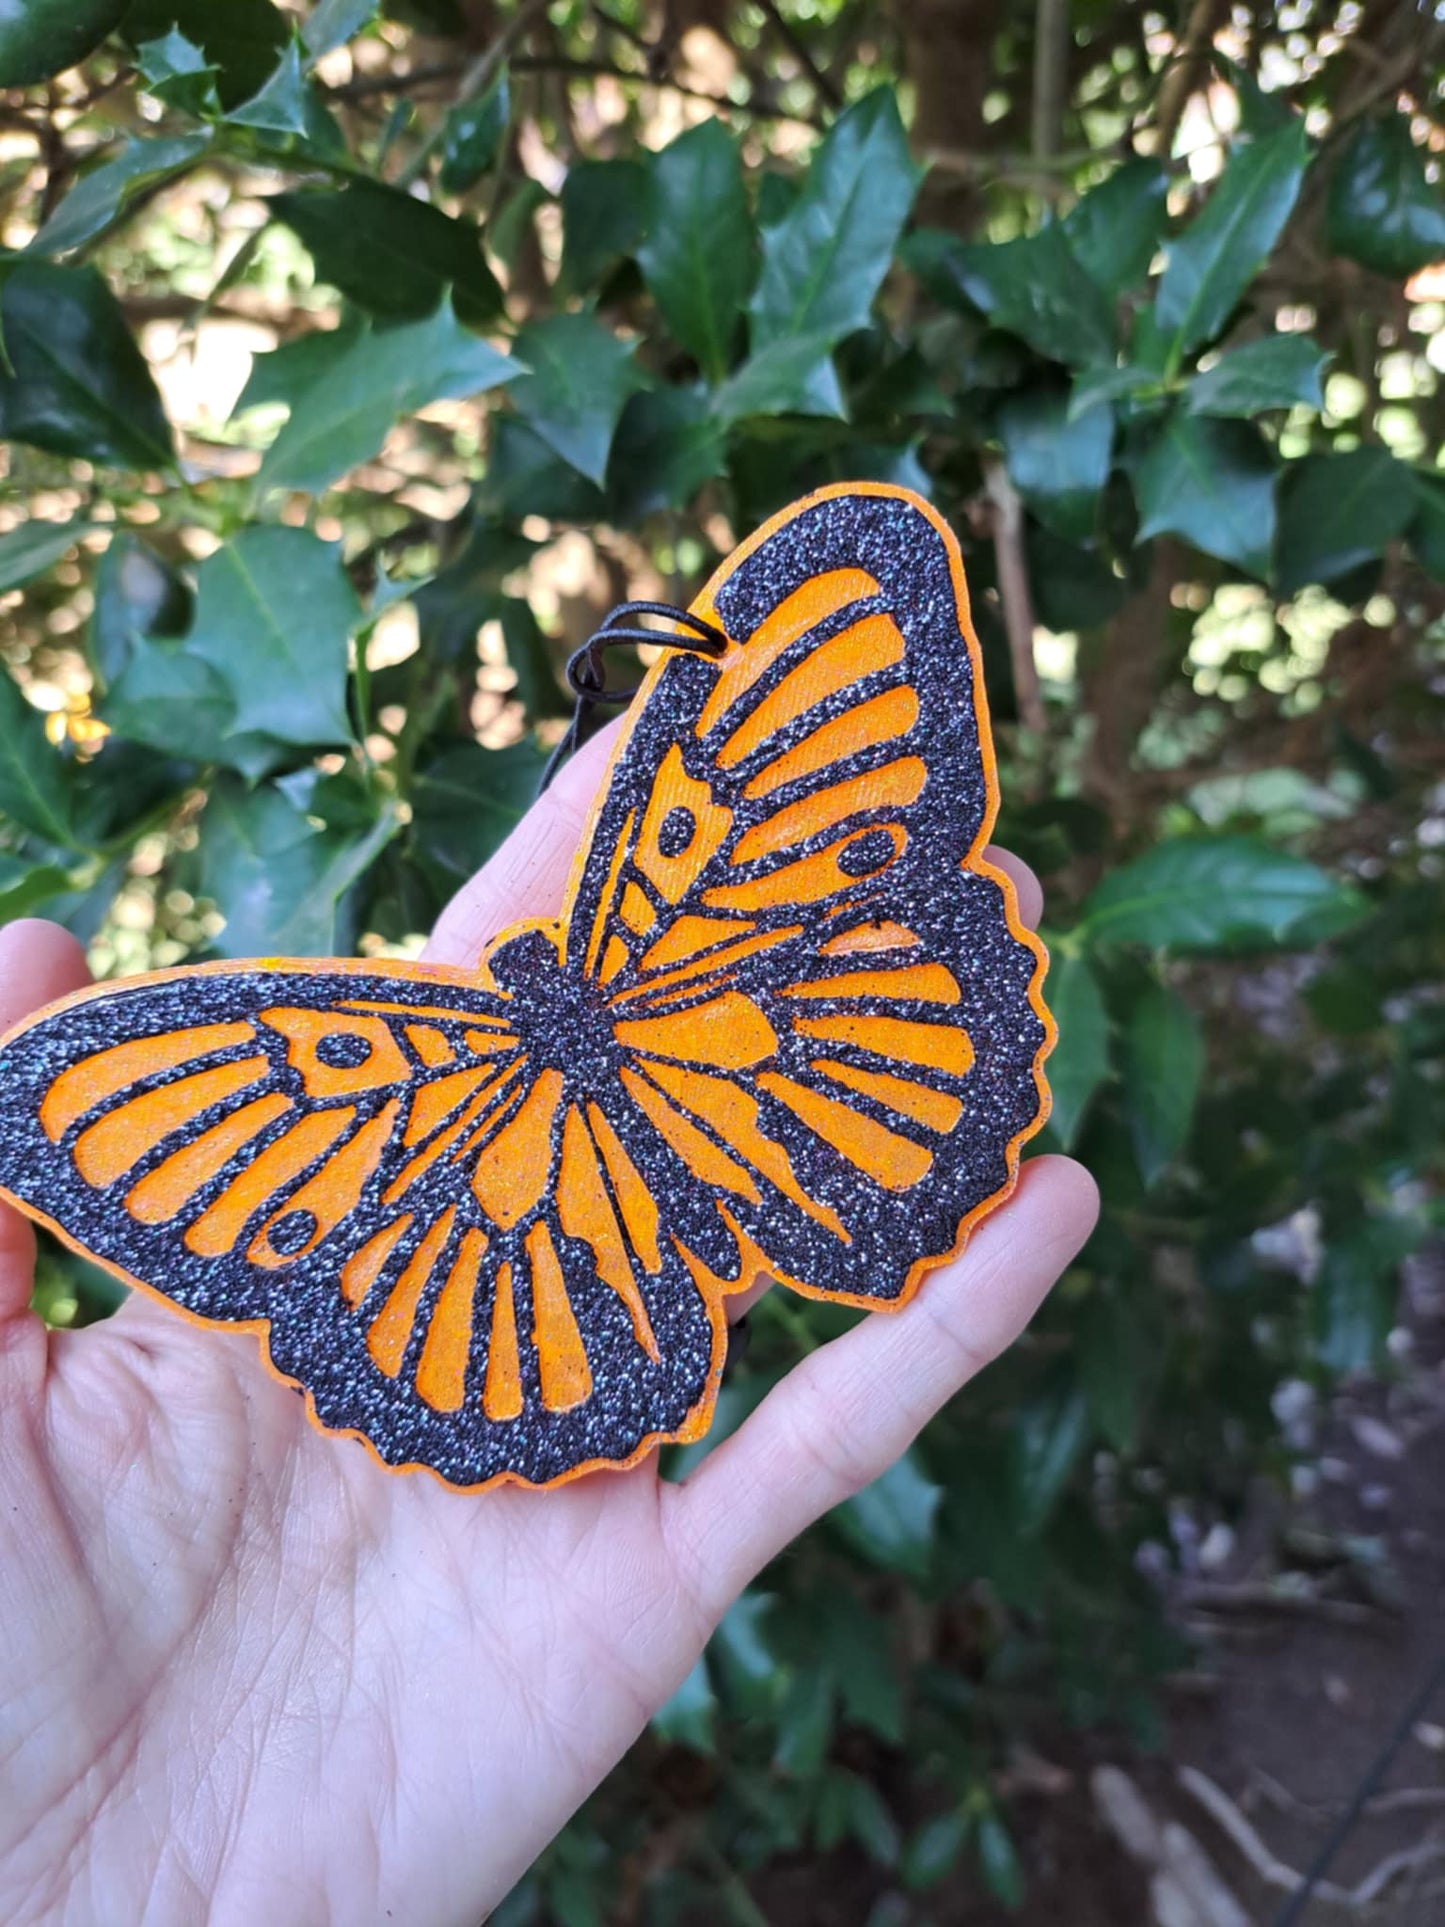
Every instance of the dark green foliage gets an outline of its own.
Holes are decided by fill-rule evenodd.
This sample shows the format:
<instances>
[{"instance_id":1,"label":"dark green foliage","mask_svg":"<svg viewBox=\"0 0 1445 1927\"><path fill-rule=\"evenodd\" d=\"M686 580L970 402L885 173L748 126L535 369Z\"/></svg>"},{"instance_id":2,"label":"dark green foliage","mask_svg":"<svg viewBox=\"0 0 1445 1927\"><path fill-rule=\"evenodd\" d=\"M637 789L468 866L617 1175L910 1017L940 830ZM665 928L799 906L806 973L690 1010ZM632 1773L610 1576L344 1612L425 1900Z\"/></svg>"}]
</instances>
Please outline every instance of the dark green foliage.
<instances>
[{"instance_id":1,"label":"dark green foliage","mask_svg":"<svg viewBox=\"0 0 1445 1927\"><path fill-rule=\"evenodd\" d=\"M17 252L0 259L0 430L12 446L0 561L0 917L58 916L113 970L212 956L408 949L523 815L567 705L559 669L613 600L694 594L732 540L818 483L882 476L925 490L962 536L999 746L1005 842L1044 879L1058 1041L1046 1148L1074 1150L1101 1182L1101 1227L1026 1341L736 1605L631 1762L496 1915L499 1923L604 1921L625 1881L647 1926L760 1918L752 1889L776 1860L838 1852L865 1918L921 1926L992 1898L1011 1909L1032 1875L1026 1833L993 1789L996 1763L1040 1722L1118 1720L1152 1732L1151 1682L1183 1660L1138 1560L1171 1556L1171 1518L1225 1516L1284 1454L1270 1403L1279 1382L1386 1366L1402 1259L1438 1227L1445 1093L1439 767L1445 577L1444 417L1428 338L1444 327L1437 75L1359 89L1401 56L1322 38L1312 63L1256 8L1249 66L1215 60L1240 130L1213 152L1201 121L1155 155L1162 30L1142 7L1073 9L1072 95L1053 156L1023 157L1036 7L1010 0L978 54L1001 114L963 129L925 182L893 84L903 51L921 128L932 79L904 5L782 7L842 107L740 6L728 8L737 100L710 117L684 92L650 9L556 4L480 61L473 16L445 1L19 3L0 26L0 66L29 155L3 178ZM671 1456L680 1477L847 1315L770 1294L708 1441ZM47 1249L36 1302L59 1320L112 1310L110 1282ZM276 339L229 387L206 357L239 321Z\"/></svg>"}]
</instances>

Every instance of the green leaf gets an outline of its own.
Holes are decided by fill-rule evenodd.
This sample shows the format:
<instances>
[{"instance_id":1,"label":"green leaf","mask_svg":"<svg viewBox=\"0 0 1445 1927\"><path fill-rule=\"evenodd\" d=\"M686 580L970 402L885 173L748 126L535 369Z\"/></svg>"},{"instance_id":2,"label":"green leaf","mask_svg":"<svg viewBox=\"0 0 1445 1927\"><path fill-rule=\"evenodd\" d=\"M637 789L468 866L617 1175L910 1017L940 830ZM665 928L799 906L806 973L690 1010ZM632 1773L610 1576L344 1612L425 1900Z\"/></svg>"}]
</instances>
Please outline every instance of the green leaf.
<instances>
[{"instance_id":1,"label":"green leaf","mask_svg":"<svg viewBox=\"0 0 1445 1927\"><path fill-rule=\"evenodd\" d=\"M1146 1339L1136 1312L1114 1292L1095 1288L1088 1301L1079 1334L1078 1369L1094 1425L1114 1450L1124 1455L1137 1448L1144 1387L1149 1367Z\"/></svg>"},{"instance_id":2,"label":"green leaf","mask_svg":"<svg viewBox=\"0 0 1445 1927\"><path fill-rule=\"evenodd\" d=\"M449 893L471 878L532 805L545 759L530 740L491 751L471 741L451 747L421 768L411 792L413 838L423 865L434 874L441 888Z\"/></svg>"},{"instance_id":3,"label":"green leaf","mask_svg":"<svg viewBox=\"0 0 1445 1927\"><path fill-rule=\"evenodd\" d=\"M870 1563L882 1569L903 1572L919 1580L926 1579L932 1562L934 1520L944 1492L922 1472L916 1453L909 1450L881 1475L829 1515L830 1526Z\"/></svg>"},{"instance_id":4,"label":"green leaf","mask_svg":"<svg viewBox=\"0 0 1445 1927\"><path fill-rule=\"evenodd\" d=\"M1046 1073L1051 1095L1050 1128L1064 1150L1072 1149L1092 1098L1109 1073L1109 1035L1107 1014L1097 980L1085 957L1067 952L1052 958L1044 995L1058 1027L1058 1040L1046 1063Z\"/></svg>"},{"instance_id":5,"label":"green leaf","mask_svg":"<svg viewBox=\"0 0 1445 1927\"><path fill-rule=\"evenodd\" d=\"M48 843L65 846L73 844L74 802L71 769L47 738L42 714L27 700L9 674L0 667L0 814Z\"/></svg>"},{"instance_id":6,"label":"green leaf","mask_svg":"<svg viewBox=\"0 0 1445 1927\"><path fill-rule=\"evenodd\" d=\"M221 111L216 82L219 69L207 59L201 49L174 26L169 31L137 45L136 64L147 91L165 104L196 117L212 116Z\"/></svg>"},{"instance_id":7,"label":"green leaf","mask_svg":"<svg viewBox=\"0 0 1445 1927\"><path fill-rule=\"evenodd\" d=\"M1360 903L1357 894L1311 863L1248 836L1198 836L1168 840L1106 876L1084 903L1081 933L1092 943L1135 943L1158 949L1205 951L1242 947L1289 946L1299 925L1325 911L1347 913Z\"/></svg>"},{"instance_id":8,"label":"green leaf","mask_svg":"<svg viewBox=\"0 0 1445 1927\"><path fill-rule=\"evenodd\" d=\"M271 351L253 356L248 379L233 409L233 418L253 407L280 403L293 410L365 330L366 318L352 313L336 328L313 328Z\"/></svg>"},{"instance_id":9,"label":"green leaf","mask_svg":"<svg viewBox=\"0 0 1445 1927\"><path fill-rule=\"evenodd\" d=\"M1045 357L1075 368L1114 361L1116 336L1113 304L1082 265L1060 223L1049 223L1038 234L995 244L961 244L945 238L918 236L907 254L942 295L949 288L962 295L997 327L1018 336Z\"/></svg>"},{"instance_id":10,"label":"green leaf","mask_svg":"<svg viewBox=\"0 0 1445 1927\"><path fill-rule=\"evenodd\" d=\"M368 25L378 11L379 0L320 0L302 25L301 36L313 64L326 53L352 39Z\"/></svg>"},{"instance_id":11,"label":"green leaf","mask_svg":"<svg viewBox=\"0 0 1445 1927\"><path fill-rule=\"evenodd\" d=\"M972 1824L968 1812L960 1805L934 1816L923 1823L908 1841L901 1859L901 1876L904 1886L913 1891L923 1890L938 1884L956 1865L968 1842Z\"/></svg>"},{"instance_id":12,"label":"green leaf","mask_svg":"<svg viewBox=\"0 0 1445 1927\"><path fill-rule=\"evenodd\" d=\"M10 366L0 369L0 437L27 442L55 453L139 470L170 469L174 463L171 435L151 373L108 286L93 268L63 268L27 258L9 269L0 294L0 325Z\"/></svg>"},{"instance_id":13,"label":"green leaf","mask_svg":"<svg viewBox=\"0 0 1445 1927\"><path fill-rule=\"evenodd\" d=\"M1119 366L1107 365L1085 369L1075 379L1070 393L1068 417L1072 422L1104 403L1120 399L1129 400L1152 391L1161 397L1164 393L1157 371L1131 364Z\"/></svg>"},{"instance_id":14,"label":"green leaf","mask_svg":"<svg viewBox=\"0 0 1445 1927\"><path fill-rule=\"evenodd\" d=\"M1084 1393L1072 1371L1057 1377L1052 1385L1014 1413L1011 1430L1013 1483L1019 1528L1025 1536L1041 1531L1074 1471L1089 1436L1089 1407Z\"/></svg>"},{"instance_id":15,"label":"green leaf","mask_svg":"<svg viewBox=\"0 0 1445 1927\"><path fill-rule=\"evenodd\" d=\"M846 1773L843 1777L847 1784L847 1832L877 1865L889 1869L898 1863L901 1841L900 1830L892 1812L875 1786L861 1775Z\"/></svg>"},{"instance_id":16,"label":"green leaf","mask_svg":"<svg viewBox=\"0 0 1445 1927\"><path fill-rule=\"evenodd\" d=\"M302 71L299 42L294 38L289 41L275 70L256 94L230 112L227 119L233 124L285 135L307 136L311 127L312 92Z\"/></svg>"},{"instance_id":17,"label":"green leaf","mask_svg":"<svg viewBox=\"0 0 1445 1927\"><path fill-rule=\"evenodd\" d=\"M773 1700L778 1680L778 1663L762 1630L774 1602L771 1595L748 1590L743 1593L724 1614L709 1643L708 1654L725 1687L730 1710L745 1717L767 1711Z\"/></svg>"},{"instance_id":18,"label":"green leaf","mask_svg":"<svg viewBox=\"0 0 1445 1927\"><path fill-rule=\"evenodd\" d=\"M604 481L613 434L627 398L647 381L633 362L633 344L621 340L591 315L561 313L529 324L520 331L515 342L516 357L530 372L516 381L510 393L515 407L541 439L571 467L600 486Z\"/></svg>"},{"instance_id":19,"label":"green leaf","mask_svg":"<svg viewBox=\"0 0 1445 1927\"><path fill-rule=\"evenodd\" d=\"M722 424L712 415L706 395L700 388L672 387L643 391L630 397L619 421L608 461L608 492L618 520L628 524L662 508L684 508L705 482L725 472L726 454Z\"/></svg>"},{"instance_id":20,"label":"green leaf","mask_svg":"<svg viewBox=\"0 0 1445 1927\"><path fill-rule=\"evenodd\" d=\"M273 197L268 206L295 233L313 257L317 275L371 315L396 319L419 319L434 312L450 286L458 315L469 325L487 325L501 312L501 292L483 256L480 232L473 224L450 216L404 192L372 180L352 180L343 187L296 190Z\"/></svg>"},{"instance_id":21,"label":"green leaf","mask_svg":"<svg viewBox=\"0 0 1445 1927\"><path fill-rule=\"evenodd\" d=\"M52 865L36 865L0 850L0 924L33 914L43 906L72 888L72 880L66 872Z\"/></svg>"},{"instance_id":22,"label":"green leaf","mask_svg":"<svg viewBox=\"0 0 1445 1927\"><path fill-rule=\"evenodd\" d=\"M449 111L444 130L438 181L444 193L458 195L465 193L493 166L501 149L510 120L510 91L508 77L504 69L481 96L458 104Z\"/></svg>"},{"instance_id":23,"label":"green leaf","mask_svg":"<svg viewBox=\"0 0 1445 1927\"><path fill-rule=\"evenodd\" d=\"M825 334L813 333L775 342L749 357L715 392L713 406L718 420L727 425L750 417L794 414L844 418L847 411Z\"/></svg>"},{"instance_id":24,"label":"green leaf","mask_svg":"<svg viewBox=\"0 0 1445 1927\"><path fill-rule=\"evenodd\" d=\"M1303 121L1295 121L1278 132L1235 149L1202 211L1171 244L1157 299L1158 326L1172 338L1175 359L1218 336L1275 244L1295 204L1305 169L1308 149Z\"/></svg>"},{"instance_id":25,"label":"green leaf","mask_svg":"<svg viewBox=\"0 0 1445 1927\"><path fill-rule=\"evenodd\" d=\"M0 11L0 89L21 88L45 81L75 65L88 56L118 24L128 0L69 0L60 8L51 0L9 0Z\"/></svg>"},{"instance_id":26,"label":"green leaf","mask_svg":"<svg viewBox=\"0 0 1445 1927\"><path fill-rule=\"evenodd\" d=\"M1167 220L1168 173L1155 161L1139 159L1122 164L1101 184L1087 191L1062 222L1063 233L1080 264L1106 294L1115 298L1142 282L1162 240Z\"/></svg>"},{"instance_id":27,"label":"green leaf","mask_svg":"<svg viewBox=\"0 0 1445 1927\"><path fill-rule=\"evenodd\" d=\"M1415 503L1413 515L1406 531L1407 540L1420 566L1438 579L1445 580L1445 477L1416 469L1412 474Z\"/></svg>"},{"instance_id":28,"label":"green leaf","mask_svg":"<svg viewBox=\"0 0 1445 1927\"><path fill-rule=\"evenodd\" d=\"M448 301L426 320L378 331L366 328L350 339L310 387L293 402L289 418L263 460L257 478L257 488L280 487L317 493L379 451L395 420L440 399L472 396L518 377L518 365L460 326Z\"/></svg>"},{"instance_id":29,"label":"green leaf","mask_svg":"<svg viewBox=\"0 0 1445 1927\"><path fill-rule=\"evenodd\" d=\"M1140 514L1138 540L1165 533L1177 534L1198 549L1263 580L1269 576L1276 515L1275 488L1277 473L1271 452L1252 425L1187 415L1177 410L1169 416L1133 467L1133 483Z\"/></svg>"},{"instance_id":30,"label":"green leaf","mask_svg":"<svg viewBox=\"0 0 1445 1927\"><path fill-rule=\"evenodd\" d=\"M559 287L564 294L582 294L595 290L620 261L632 257L645 230L649 184L648 170L642 162L626 158L578 162L567 172L560 194L564 238Z\"/></svg>"},{"instance_id":31,"label":"green leaf","mask_svg":"<svg viewBox=\"0 0 1445 1927\"><path fill-rule=\"evenodd\" d=\"M232 958L279 955L301 957L339 955L350 946L340 913L343 898L370 866L400 826L395 804L386 804L367 827L355 829L317 828L313 822L317 772L306 770L283 785L267 784L253 790L238 777L226 773L215 782L201 820L198 850L198 894L212 899L227 922L213 944L221 956Z\"/></svg>"},{"instance_id":32,"label":"green leaf","mask_svg":"<svg viewBox=\"0 0 1445 1927\"><path fill-rule=\"evenodd\" d=\"M361 620L361 608L342 566L339 545L328 544L303 529L259 525L246 528L201 563L196 572L196 611L185 650L218 671L235 703L234 729L297 745L343 744L351 738L346 708L347 641Z\"/></svg>"},{"instance_id":33,"label":"green leaf","mask_svg":"<svg viewBox=\"0 0 1445 1927\"><path fill-rule=\"evenodd\" d=\"M49 255L64 254L87 243L116 223L134 197L191 168L210 148L212 137L209 130L165 139L138 139L127 142L118 154L85 173L34 237L31 252Z\"/></svg>"},{"instance_id":34,"label":"green leaf","mask_svg":"<svg viewBox=\"0 0 1445 1927\"><path fill-rule=\"evenodd\" d=\"M1319 410L1323 405L1322 372L1331 358L1310 336L1276 334L1226 351L1210 369L1193 377L1184 394L1184 407L1190 414L1223 417L1251 417L1265 410L1301 404Z\"/></svg>"},{"instance_id":35,"label":"green leaf","mask_svg":"<svg viewBox=\"0 0 1445 1927\"><path fill-rule=\"evenodd\" d=\"M1394 112L1383 118L1362 121L1335 163L1327 205L1326 236L1330 248L1380 273L1400 280L1445 256L1445 197L1439 183L1428 180L1424 151L1415 144L1407 115Z\"/></svg>"},{"instance_id":36,"label":"green leaf","mask_svg":"<svg viewBox=\"0 0 1445 1927\"><path fill-rule=\"evenodd\" d=\"M1334 582L1364 562L1379 556L1390 542L1402 534L1416 512L1418 501L1412 471L1384 448L1367 445L1350 451L1306 456L1287 465L1283 471L1276 562L1277 586L1281 595L1290 596L1309 584Z\"/></svg>"},{"instance_id":37,"label":"green leaf","mask_svg":"<svg viewBox=\"0 0 1445 1927\"><path fill-rule=\"evenodd\" d=\"M706 379L716 384L727 372L754 269L754 241L737 139L719 120L707 120L688 130L650 160L646 238L636 258L670 333L693 355Z\"/></svg>"},{"instance_id":38,"label":"green leaf","mask_svg":"<svg viewBox=\"0 0 1445 1927\"><path fill-rule=\"evenodd\" d=\"M1396 1218L1367 1214L1326 1240L1323 1263L1311 1297L1316 1349L1321 1362L1338 1374L1376 1369L1384 1362L1386 1340L1396 1320L1399 1297L1399 1266L1417 1242L1409 1227Z\"/></svg>"},{"instance_id":39,"label":"green leaf","mask_svg":"<svg viewBox=\"0 0 1445 1927\"><path fill-rule=\"evenodd\" d=\"M704 1659L699 1659L673 1694L650 1718L651 1730L667 1743L686 1746L698 1752L710 1754L716 1750L714 1731L717 1707Z\"/></svg>"},{"instance_id":40,"label":"green leaf","mask_svg":"<svg viewBox=\"0 0 1445 1927\"><path fill-rule=\"evenodd\" d=\"M132 0L124 17L123 36L134 48L174 29L204 52L206 60L218 70L217 88L222 106L228 109L252 97L264 84L275 67L290 34L289 18L267 0Z\"/></svg>"},{"instance_id":41,"label":"green leaf","mask_svg":"<svg viewBox=\"0 0 1445 1927\"><path fill-rule=\"evenodd\" d=\"M833 1678L827 1668L806 1661L795 1669L776 1716L775 1727L777 1737L774 1763L780 1773L800 1779L810 1779L817 1775L827 1754L832 1735L835 1693Z\"/></svg>"},{"instance_id":42,"label":"green leaf","mask_svg":"<svg viewBox=\"0 0 1445 1927\"><path fill-rule=\"evenodd\" d=\"M234 730L235 701L226 681L214 664L188 652L185 642L174 637L142 635L128 637L125 659L117 666L111 686L101 706L101 716L117 739L202 763L228 763L260 776L280 760L279 747L254 737L240 738Z\"/></svg>"},{"instance_id":43,"label":"green leaf","mask_svg":"<svg viewBox=\"0 0 1445 1927\"><path fill-rule=\"evenodd\" d=\"M976 1831L976 1848L985 1884L991 1893L1007 1908L1016 1909L1022 1905L1025 1893L1025 1884L1022 1866L1011 1836L999 1815L990 1808L979 1816Z\"/></svg>"},{"instance_id":44,"label":"green leaf","mask_svg":"<svg viewBox=\"0 0 1445 1927\"><path fill-rule=\"evenodd\" d=\"M795 201L776 223L762 232L762 269L750 307L755 351L801 334L820 335L830 345L865 325L913 201L919 180L892 90L881 87L840 115L813 156L806 182Z\"/></svg>"},{"instance_id":45,"label":"green leaf","mask_svg":"<svg viewBox=\"0 0 1445 1927\"><path fill-rule=\"evenodd\" d=\"M80 537L90 532L92 525L82 520L59 523L31 517L0 537L0 594L5 593L46 572L75 546Z\"/></svg>"},{"instance_id":46,"label":"green leaf","mask_svg":"<svg viewBox=\"0 0 1445 1927\"><path fill-rule=\"evenodd\" d=\"M1123 1033L1122 1054L1125 1106L1136 1157L1145 1186L1150 1187L1187 1144L1204 1067L1204 1047L1198 1019L1177 993L1163 984L1153 984L1135 999Z\"/></svg>"},{"instance_id":47,"label":"green leaf","mask_svg":"<svg viewBox=\"0 0 1445 1927\"><path fill-rule=\"evenodd\" d=\"M1068 390L1042 386L1025 390L1011 397L1000 410L998 426L1009 477L1039 519L1065 539L1087 543L1096 531L1100 496L1110 472L1114 424L1112 408L1102 405L1071 417Z\"/></svg>"}]
</instances>

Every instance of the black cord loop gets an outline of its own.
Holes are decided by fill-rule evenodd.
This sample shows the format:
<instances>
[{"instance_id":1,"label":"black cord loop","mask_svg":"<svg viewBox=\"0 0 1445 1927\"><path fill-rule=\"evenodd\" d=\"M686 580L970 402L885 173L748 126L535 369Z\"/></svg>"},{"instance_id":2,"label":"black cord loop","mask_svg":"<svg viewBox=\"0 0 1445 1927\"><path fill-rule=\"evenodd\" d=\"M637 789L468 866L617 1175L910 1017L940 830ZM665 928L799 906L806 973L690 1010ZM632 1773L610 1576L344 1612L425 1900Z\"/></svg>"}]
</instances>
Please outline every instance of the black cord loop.
<instances>
[{"instance_id":1,"label":"black cord loop","mask_svg":"<svg viewBox=\"0 0 1445 1927\"><path fill-rule=\"evenodd\" d=\"M581 731L593 707L604 705L624 707L638 694L641 684L615 689L607 688L605 657L607 649L623 645L647 644L718 658L728 649L728 639L721 629L686 610L661 602L633 601L614 607L597 631L568 659L565 674L576 701L573 715L544 768L536 793L540 796L547 789L564 762L579 746ZM672 626L668 628L645 628L639 619L647 615Z\"/></svg>"}]
</instances>

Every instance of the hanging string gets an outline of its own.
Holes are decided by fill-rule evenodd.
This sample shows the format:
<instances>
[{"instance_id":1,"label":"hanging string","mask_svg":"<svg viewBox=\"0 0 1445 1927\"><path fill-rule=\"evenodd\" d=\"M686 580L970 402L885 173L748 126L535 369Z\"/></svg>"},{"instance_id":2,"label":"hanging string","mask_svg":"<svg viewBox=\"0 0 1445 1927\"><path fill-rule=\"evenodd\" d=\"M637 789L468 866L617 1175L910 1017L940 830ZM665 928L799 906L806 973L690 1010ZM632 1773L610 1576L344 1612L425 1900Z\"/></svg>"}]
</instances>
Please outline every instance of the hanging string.
<instances>
[{"instance_id":1,"label":"hanging string","mask_svg":"<svg viewBox=\"0 0 1445 1927\"><path fill-rule=\"evenodd\" d=\"M728 638L719 628L690 612L667 603L632 600L613 609L596 632L567 660L566 679L576 698L574 713L545 766L537 791L539 796L547 789L564 762L579 746L584 725L594 708L602 705L623 707L632 701L642 685L607 688L605 651L617 646L646 644L718 658L728 647ZM643 627L642 617L651 617L672 626L665 628Z\"/></svg>"}]
</instances>

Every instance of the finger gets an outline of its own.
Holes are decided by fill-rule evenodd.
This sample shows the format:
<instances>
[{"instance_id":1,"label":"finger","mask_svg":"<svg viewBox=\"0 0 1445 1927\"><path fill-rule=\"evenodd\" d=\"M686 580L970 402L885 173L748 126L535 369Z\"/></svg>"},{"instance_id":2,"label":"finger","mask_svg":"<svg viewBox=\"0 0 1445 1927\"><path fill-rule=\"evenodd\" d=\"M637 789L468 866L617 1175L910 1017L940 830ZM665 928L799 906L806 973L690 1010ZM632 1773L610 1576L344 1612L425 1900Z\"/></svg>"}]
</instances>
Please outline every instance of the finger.
<instances>
[{"instance_id":1,"label":"finger","mask_svg":"<svg viewBox=\"0 0 1445 1927\"><path fill-rule=\"evenodd\" d=\"M564 765L552 783L484 867L453 898L442 913L423 954L426 960L464 966L473 965L487 942L507 924L529 916L544 917L559 910L568 875L621 723L613 722L592 738Z\"/></svg>"},{"instance_id":2,"label":"finger","mask_svg":"<svg viewBox=\"0 0 1445 1927\"><path fill-rule=\"evenodd\" d=\"M715 1449L670 1499L679 1556L691 1569L696 1595L705 1611L716 1618L759 1570L810 1523L887 1470L939 1408L1017 1337L1092 1230L1098 1208L1096 1187L1084 1169L1065 1157L1042 1157L1025 1166L1013 1200L978 1226L961 1258L928 1278L911 1304L895 1316L873 1315L804 1360L765 1399L739 1430Z\"/></svg>"},{"instance_id":3,"label":"finger","mask_svg":"<svg viewBox=\"0 0 1445 1927\"><path fill-rule=\"evenodd\" d=\"M1043 891L1038 879L1028 864L1011 852L996 845L989 845L983 852L985 859L996 869L1003 872L1014 885L1019 918L1028 929L1037 929L1043 909Z\"/></svg>"},{"instance_id":4,"label":"finger","mask_svg":"<svg viewBox=\"0 0 1445 1927\"><path fill-rule=\"evenodd\" d=\"M76 940L58 925L38 919L21 919L0 928L0 1036L40 1007L85 985L91 979L83 950ZM35 1240L31 1224L16 1210L0 1202L0 1322L19 1316L29 1304L33 1283Z\"/></svg>"}]
</instances>

